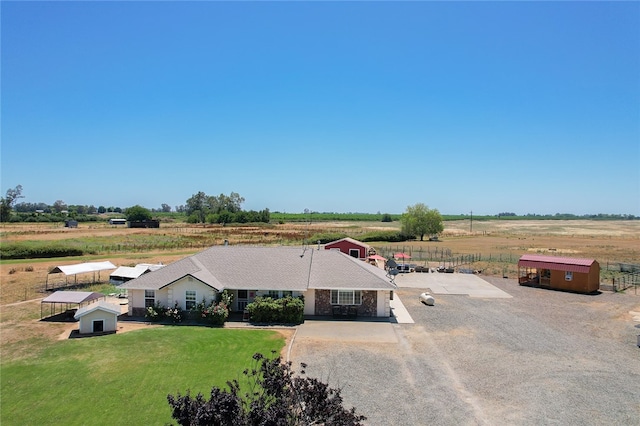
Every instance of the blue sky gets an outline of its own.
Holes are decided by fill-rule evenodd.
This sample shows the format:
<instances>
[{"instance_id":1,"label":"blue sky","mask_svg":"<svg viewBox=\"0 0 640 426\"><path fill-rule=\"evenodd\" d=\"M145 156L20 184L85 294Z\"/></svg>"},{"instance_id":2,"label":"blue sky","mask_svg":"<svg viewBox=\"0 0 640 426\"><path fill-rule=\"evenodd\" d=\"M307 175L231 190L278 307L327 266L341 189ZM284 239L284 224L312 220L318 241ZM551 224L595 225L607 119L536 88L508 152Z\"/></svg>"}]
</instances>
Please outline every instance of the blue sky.
<instances>
[{"instance_id":1,"label":"blue sky","mask_svg":"<svg viewBox=\"0 0 640 426\"><path fill-rule=\"evenodd\" d=\"M399 213L419 201L446 214L549 213L640 213L640 2L6 2L1 2L1 192L22 184L24 201L128 207L137 203L149 208L180 205L199 190L211 195L236 192L245 198L245 209L300 212L307 208L314 211Z\"/></svg>"}]
</instances>

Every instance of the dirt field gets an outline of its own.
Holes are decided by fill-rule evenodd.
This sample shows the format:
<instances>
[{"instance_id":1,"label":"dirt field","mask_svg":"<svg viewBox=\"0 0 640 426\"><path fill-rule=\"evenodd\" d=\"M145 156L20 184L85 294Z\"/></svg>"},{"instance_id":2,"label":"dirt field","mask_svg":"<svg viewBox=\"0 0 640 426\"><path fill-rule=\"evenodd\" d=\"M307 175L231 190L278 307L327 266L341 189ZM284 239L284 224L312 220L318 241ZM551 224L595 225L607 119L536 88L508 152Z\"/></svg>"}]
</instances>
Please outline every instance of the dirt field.
<instances>
[{"instance_id":1,"label":"dirt field","mask_svg":"<svg viewBox=\"0 0 640 426\"><path fill-rule=\"evenodd\" d=\"M200 243L191 248L133 252L106 253L78 258L69 258L4 261L0 265L0 305L42 297L41 289L46 281L66 283L64 276L47 276L50 269L56 266L96 260L109 260L117 266L132 266L138 263L169 263L199 251L212 244L222 244L226 238L231 244L301 244L305 238L317 233L346 233L354 238L371 231L383 229L399 229L400 223L362 222L330 222L326 223L273 225L266 227L239 227L167 225L158 229L132 229L101 224L81 225L75 230L52 224L16 225L2 225L0 242L85 240L114 242L161 235L167 240L195 236ZM588 221L584 220L562 221L474 221L472 230L469 221L445 221L445 230L438 242L420 241L372 245L379 249L410 251L425 250L447 250L453 256L465 254L480 254L484 258L492 257L492 261L469 265L489 275L499 275L506 271L512 274L519 255L527 253L554 254L575 257L595 258L604 270L608 262L640 263L640 221ZM108 281L108 270L100 274L100 281ZM93 281L93 276L79 277L80 282ZM496 263L498 257L505 261Z\"/></svg>"},{"instance_id":2,"label":"dirt field","mask_svg":"<svg viewBox=\"0 0 640 426\"><path fill-rule=\"evenodd\" d=\"M445 222L445 231L438 242L408 242L397 244L373 244L374 248L393 250L448 249L453 255L472 254L512 257L512 267L522 253L552 253L570 256L595 258L603 267L608 262L640 263L640 221L502 221L474 222L471 233L469 221ZM169 263L201 250L202 246L189 249L110 253L74 258L42 259L3 261L0 265L0 348L3 359L26 357L42 344L66 337L77 324L40 321L40 299L46 295L41 290L50 269L56 266L91 261L108 260L118 266L140 263ZM101 225L82 225L77 229L67 229L59 226L43 225L10 225L0 227L1 243L20 241L61 241L65 240L124 241L131 238L162 235L168 239L194 235L210 244L222 244L226 238L232 244L301 244L305 237L317 233L344 233L355 238L370 231L384 229L399 229L399 223L361 222L326 223L273 225L268 227L207 227L169 226L158 229L132 229ZM481 262L472 266L484 270L483 275L502 274L506 268L501 264ZM108 282L109 271L102 271L99 281ZM92 282L93 276L79 277L79 283ZM122 332L137 325L122 324ZM82 287L83 290L96 291L97 287ZM64 281L63 276L50 279Z\"/></svg>"}]
</instances>

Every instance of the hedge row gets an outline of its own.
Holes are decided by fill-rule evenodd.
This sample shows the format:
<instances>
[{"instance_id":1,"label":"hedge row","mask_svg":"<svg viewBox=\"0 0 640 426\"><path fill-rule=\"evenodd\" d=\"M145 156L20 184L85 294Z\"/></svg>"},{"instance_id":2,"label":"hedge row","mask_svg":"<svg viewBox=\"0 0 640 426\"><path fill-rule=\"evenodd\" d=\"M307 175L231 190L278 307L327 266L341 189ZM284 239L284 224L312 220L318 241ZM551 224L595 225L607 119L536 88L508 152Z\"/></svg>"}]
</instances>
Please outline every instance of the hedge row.
<instances>
[{"instance_id":1,"label":"hedge row","mask_svg":"<svg viewBox=\"0 0 640 426\"><path fill-rule=\"evenodd\" d=\"M274 299L270 297L257 297L252 303L248 304L246 308L250 315L251 322L258 323L268 323L297 324L302 323L304 319L304 301L300 298L295 298L288 296L280 299Z\"/></svg>"},{"instance_id":2,"label":"hedge row","mask_svg":"<svg viewBox=\"0 0 640 426\"><path fill-rule=\"evenodd\" d=\"M57 245L32 246L28 246L13 244L2 244L0 247L0 259L24 259L47 258L77 256L81 256L86 253L81 249Z\"/></svg>"}]
</instances>

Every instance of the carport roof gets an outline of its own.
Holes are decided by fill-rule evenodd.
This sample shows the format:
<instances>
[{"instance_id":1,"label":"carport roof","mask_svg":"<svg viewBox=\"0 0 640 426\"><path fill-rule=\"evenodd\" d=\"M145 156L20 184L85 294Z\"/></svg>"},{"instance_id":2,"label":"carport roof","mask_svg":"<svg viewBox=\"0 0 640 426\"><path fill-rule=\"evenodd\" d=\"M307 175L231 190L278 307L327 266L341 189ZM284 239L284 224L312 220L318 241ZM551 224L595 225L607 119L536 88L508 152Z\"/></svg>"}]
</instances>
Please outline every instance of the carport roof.
<instances>
[{"instance_id":1,"label":"carport roof","mask_svg":"<svg viewBox=\"0 0 640 426\"><path fill-rule=\"evenodd\" d=\"M51 270L49 274L59 273L63 273L66 275L74 275L82 273L94 272L104 270L112 269L116 269L115 265L108 261L101 262L92 262L70 265L66 265L58 266Z\"/></svg>"},{"instance_id":2,"label":"carport roof","mask_svg":"<svg viewBox=\"0 0 640 426\"><path fill-rule=\"evenodd\" d=\"M67 291L57 291L42 300L42 303L62 303L79 304L106 297L103 293L94 292Z\"/></svg>"},{"instance_id":3,"label":"carport roof","mask_svg":"<svg viewBox=\"0 0 640 426\"><path fill-rule=\"evenodd\" d=\"M539 269L545 269L585 273L589 273L591 266L595 263L595 259L575 258L538 255L523 255L518 262L518 267L529 267Z\"/></svg>"}]
</instances>

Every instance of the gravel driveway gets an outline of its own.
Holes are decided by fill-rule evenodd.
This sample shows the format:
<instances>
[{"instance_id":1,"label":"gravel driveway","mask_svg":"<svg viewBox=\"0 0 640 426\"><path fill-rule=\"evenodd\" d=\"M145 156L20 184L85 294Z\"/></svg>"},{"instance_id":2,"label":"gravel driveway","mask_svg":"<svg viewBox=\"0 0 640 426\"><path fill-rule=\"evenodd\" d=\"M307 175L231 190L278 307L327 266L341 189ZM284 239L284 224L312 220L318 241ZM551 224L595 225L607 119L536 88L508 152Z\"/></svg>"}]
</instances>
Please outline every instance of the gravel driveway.
<instances>
[{"instance_id":1,"label":"gravel driveway","mask_svg":"<svg viewBox=\"0 0 640 426\"><path fill-rule=\"evenodd\" d=\"M371 339L350 341L343 332L336 340L312 333L299 333L292 348L291 359L295 368L300 361L308 364L307 373L343 390L345 407L355 406L358 412L367 416L369 425L412 425L435 424L449 425L546 424L569 425L640 425L640 349L636 346L640 328L630 312L640 312L640 295L605 293L593 296L522 287L513 280L489 277L484 279L514 297L487 299L458 295L437 295L435 306L423 306L417 296L425 289L413 288L401 289L397 291L416 324L387 324L395 333L396 339L375 339L375 331L380 323L371 323Z\"/></svg>"}]
</instances>

